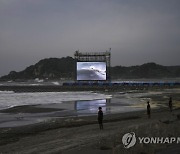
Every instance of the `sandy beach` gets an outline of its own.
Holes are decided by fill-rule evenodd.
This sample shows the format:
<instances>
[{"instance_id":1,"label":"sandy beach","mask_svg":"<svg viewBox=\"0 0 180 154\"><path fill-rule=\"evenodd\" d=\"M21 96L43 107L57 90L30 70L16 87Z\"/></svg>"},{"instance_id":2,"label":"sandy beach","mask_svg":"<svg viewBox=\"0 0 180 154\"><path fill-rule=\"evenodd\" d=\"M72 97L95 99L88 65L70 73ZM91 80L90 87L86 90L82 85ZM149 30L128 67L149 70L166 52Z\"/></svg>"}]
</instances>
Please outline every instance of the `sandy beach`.
<instances>
[{"instance_id":1,"label":"sandy beach","mask_svg":"<svg viewBox=\"0 0 180 154\"><path fill-rule=\"evenodd\" d=\"M137 136L165 137L169 137L171 136L176 137L180 137L180 109L175 109L172 113L165 109L163 110L156 110L152 112L151 119L148 119L145 111L110 115L106 115L104 118L104 130L99 130L99 127L97 123L96 116L69 118L57 119L53 119L40 123L32 125L25 126L12 128L1 128L1 134L0 149L1 153L23 153L21 154L30 153L44 153L48 154L53 153L72 154L74 153L81 154L85 153L88 154L92 153L97 154L115 154L124 153L122 154L141 153L151 154L154 153L158 154L165 153L169 153L172 149L176 152L173 153L179 153L180 149L178 144L140 144L138 143L133 147L129 149L125 149L122 143L122 137L125 133L130 132L135 132Z\"/></svg>"},{"instance_id":2,"label":"sandy beach","mask_svg":"<svg viewBox=\"0 0 180 154\"><path fill-rule=\"evenodd\" d=\"M100 130L97 121L97 114L79 114L78 110L76 111L76 107L69 111L64 108L67 107L74 106L74 102L65 102L59 105L58 104L50 105L25 105L4 109L0 111L1 117L0 126L0 153L19 154L31 154L38 153L49 154L53 153L62 154L93 154L140 154L167 154L171 153L176 154L180 153L179 143L167 143L163 144L143 143L138 142L138 137L172 137L180 139L180 107L179 109L180 100L179 89L168 89L162 92L161 90L153 91L139 92L130 91L127 93L117 92L119 93L109 92L104 92L107 94L112 96L111 102L106 104L106 112L104 109L104 130ZM134 132L136 135L137 141L135 145L129 148L125 148L122 142L122 138L124 134ZM152 110L151 117L149 120L146 111L146 101L150 99ZM173 112L170 112L167 103L169 95L173 97ZM114 112L109 112L109 108ZM122 110L128 109L128 110L123 112ZM119 101L124 103L118 104ZM123 105L128 104L128 107Z\"/></svg>"}]
</instances>

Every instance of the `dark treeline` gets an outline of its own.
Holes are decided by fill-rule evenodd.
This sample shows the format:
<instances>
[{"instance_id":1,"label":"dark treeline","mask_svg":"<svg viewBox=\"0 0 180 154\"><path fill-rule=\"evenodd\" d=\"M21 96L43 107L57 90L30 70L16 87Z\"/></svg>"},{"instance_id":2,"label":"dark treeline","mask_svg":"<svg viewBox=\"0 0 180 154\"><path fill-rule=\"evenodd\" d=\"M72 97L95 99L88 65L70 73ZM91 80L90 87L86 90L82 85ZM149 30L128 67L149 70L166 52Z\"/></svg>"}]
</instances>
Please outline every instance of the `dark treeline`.
<instances>
[{"instance_id":1,"label":"dark treeline","mask_svg":"<svg viewBox=\"0 0 180 154\"><path fill-rule=\"evenodd\" d=\"M74 79L76 68L75 60L71 57L65 57L67 58L62 57L64 58L53 58L45 59L41 60L37 63L28 67L24 70L19 72L13 71L12 71L7 75L1 77L0 80L25 80L38 78L43 79L47 79L45 78L52 79L58 79L63 78ZM148 63L138 66L132 66L128 67L120 66L111 67L110 69L112 79L122 78L126 79L149 78L171 78L180 77L180 66L165 66L159 65L155 63Z\"/></svg>"}]
</instances>

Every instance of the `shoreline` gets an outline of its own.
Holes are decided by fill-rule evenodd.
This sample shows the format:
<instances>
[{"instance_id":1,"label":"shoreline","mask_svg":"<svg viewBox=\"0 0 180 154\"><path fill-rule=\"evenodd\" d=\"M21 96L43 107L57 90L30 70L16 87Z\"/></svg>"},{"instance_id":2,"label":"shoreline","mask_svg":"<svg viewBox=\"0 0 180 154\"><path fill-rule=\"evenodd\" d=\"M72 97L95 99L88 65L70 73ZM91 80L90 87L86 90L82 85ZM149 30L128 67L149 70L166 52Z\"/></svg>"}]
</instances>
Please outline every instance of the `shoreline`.
<instances>
[{"instance_id":1,"label":"shoreline","mask_svg":"<svg viewBox=\"0 0 180 154\"><path fill-rule=\"evenodd\" d=\"M153 91L130 91L125 94L120 91L115 93L111 92L105 92L104 94L112 94L112 99L110 104L107 103L107 107L113 106L118 112L124 110L124 105L128 105L132 110L131 112L104 114L104 130L99 130L99 126L97 120L97 115L81 115L75 114L74 101L64 102L68 110L63 110L65 107L63 104L49 104L16 106L12 108L6 109L1 112L1 120L0 123L7 127L0 128L0 150L2 154L7 153L11 154L16 153L24 154L41 153L49 154L53 153L62 154L72 154L76 153L81 154L120 154L118 153L127 154L141 153L146 154L169 154L172 149L176 152L180 153L179 145L173 144L142 144L138 143L133 147L129 149L125 149L122 143L122 138L125 133L131 132L135 132L136 135L142 137L163 137L180 137L180 102L179 89L172 88L175 90L169 89L162 91L160 89ZM152 107L151 119L148 119L146 108L146 103L147 99L151 99ZM174 108L172 113L169 111L167 99L172 95ZM3 122L3 120L9 120L15 123L15 127L10 127ZM144 108L144 110L138 111L133 111L135 107L140 108ZM22 122L27 122L26 125L17 125ZM65 113L71 111L71 116ZM3 118L4 115L8 115L7 119ZM122 110L117 110L118 106ZM153 108L154 105L158 108ZM32 123L27 123L31 121L32 119ZM72 106L72 108L68 107Z\"/></svg>"},{"instance_id":2,"label":"shoreline","mask_svg":"<svg viewBox=\"0 0 180 154\"><path fill-rule=\"evenodd\" d=\"M7 127L14 127L26 125L35 123L39 123L51 119L60 118L83 117L87 117L96 116L97 112L96 99L90 98L93 100L81 101L64 101L60 103L51 103L51 99L49 102L51 104L38 104L32 103L25 105L19 105L4 109L0 110L0 116L1 114L0 123L0 128ZM173 97L173 104L174 108L180 108L180 102L179 89L174 89L174 92L172 89L168 89L163 92L161 90L153 91L127 91L123 93L119 92L114 93L112 92L107 92L103 93L103 101L98 101L102 104L104 115L109 115L125 113L138 112L142 112L146 111L146 104L147 100L151 100L151 107L153 111L161 109L168 108L168 103L165 101L168 101L168 97L171 96ZM108 99L104 98L107 94ZM24 98L27 95L23 95ZM110 94L111 96L110 100L109 98ZM101 97L98 96L100 100ZM89 106L84 106L86 104ZM16 94L19 96L20 94ZM39 93L37 96L39 97ZM93 104L90 106L88 105Z\"/></svg>"}]
</instances>

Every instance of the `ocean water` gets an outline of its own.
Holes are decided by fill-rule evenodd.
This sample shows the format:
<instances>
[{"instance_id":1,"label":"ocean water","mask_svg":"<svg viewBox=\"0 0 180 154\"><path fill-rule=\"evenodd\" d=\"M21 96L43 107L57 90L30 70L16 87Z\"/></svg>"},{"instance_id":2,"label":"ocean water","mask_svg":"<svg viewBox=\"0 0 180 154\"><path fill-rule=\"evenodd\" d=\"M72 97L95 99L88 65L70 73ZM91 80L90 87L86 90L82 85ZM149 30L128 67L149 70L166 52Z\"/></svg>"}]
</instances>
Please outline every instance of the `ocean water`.
<instances>
[{"instance_id":1,"label":"ocean water","mask_svg":"<svg viewBox=\"0 0 180 154\"><path fill-rule=\"evenodd\" d=\"M111 95L107 95L99 93L91 92L92 91L80 92L46 92L28 93L15 93L12 91L0 91L0 109L4 109L16 106L29 105L35 105L56 104L60 104L63 102L73 101L90 100L96 100L107 99L111 98Z\"/></svg>"},{"instance_id":2,"label":"ocean water","mask_svg":"<svg viewBox=\"0 0 180 154\"><path fill-rule=\"evenodd\" d=\"M0 91L0 110L1 110L17 106L28 105L38 105L35 107L46 108L56 108L61 110L56 111L42 112L22 112L20 107L19 112L5 113L0 112L0 128L9 127L14 127L36 123L42 122L54 118L71 117L78 116L82 116L97 115L98 107L101 106L104 114L109 114L129 112L146 110L147 101L150 101L151 107L153 111L153 108L166 107L168 110L168 101L170 94L173 99L173 106L180 107L180 89L163 89L165 90L153 91L131 91L123 92L125 91L106 93L98 93L90 91L80 92L54 92L20 93L15 93L12 91Z\"/></svg>"}]
</instances>

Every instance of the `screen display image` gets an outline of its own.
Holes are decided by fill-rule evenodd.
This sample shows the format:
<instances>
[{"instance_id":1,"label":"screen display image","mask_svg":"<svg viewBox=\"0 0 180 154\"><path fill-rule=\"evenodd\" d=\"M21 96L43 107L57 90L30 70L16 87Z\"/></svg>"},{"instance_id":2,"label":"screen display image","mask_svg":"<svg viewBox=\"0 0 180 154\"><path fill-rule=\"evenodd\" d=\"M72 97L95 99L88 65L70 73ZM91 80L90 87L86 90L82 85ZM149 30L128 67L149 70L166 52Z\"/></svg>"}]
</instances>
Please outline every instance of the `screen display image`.
<instances>
[{"instance_id":1,"label":"screen display image","mask_svg":"<svg viewBox=\"0 0 180 154\"><path fill-rule=\"evenodd\" d=\"M77 80L106 80L106 63L104 62L77 62Z\"/></svg>"},{"instance_id":2,"label":"screen display image","mask_svg":"<svg viewBox=\"0 0 180 154\"><path fill-rule=\"evenodd\" d=\"M76 105L75 105L77 112L82 113L97 113L98 109L98 107L102 107L104 113L106 110L106 99L101 99L103 100L97 100L81 101L76 101Z\"/></svg>"}]
</instances>

